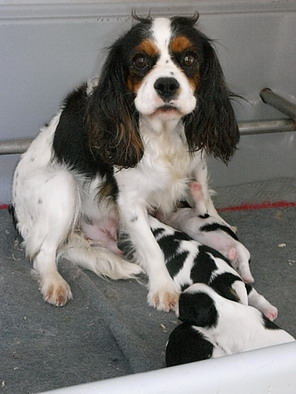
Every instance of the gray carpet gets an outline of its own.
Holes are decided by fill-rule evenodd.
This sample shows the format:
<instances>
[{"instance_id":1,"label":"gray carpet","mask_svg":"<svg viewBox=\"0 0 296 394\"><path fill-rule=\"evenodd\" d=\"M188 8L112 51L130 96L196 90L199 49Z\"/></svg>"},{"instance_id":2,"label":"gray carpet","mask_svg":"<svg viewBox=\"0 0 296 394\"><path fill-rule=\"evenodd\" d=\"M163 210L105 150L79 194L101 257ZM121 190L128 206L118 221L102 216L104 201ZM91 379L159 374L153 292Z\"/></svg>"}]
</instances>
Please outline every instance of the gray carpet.
<instances>
[{"instance_id":1,"label":"gray carpet","mask_svg":"<svg viewBox=\"0 0 296 394\"><path fill-rule=\"evenodd\" d=\"M31 274L31 265L25 257L16 239L16 234L7 210L1 210L0 215L0 331L1 335L0 350L0 391L4 393L32 393L150 370L163 368L165 344L170 332L177 323L174 313L159 312L147 306L146 299L145 277L141 283L134 281L110 281L104 280L65 261L60 264L60 271L71 286L74 297L65 307L59 308L48 305L43 301L38 289L38 283ZM279 316L276 322L296 337L296 314L295 310L296 288L296 238L295 234L296 208L275 208L259 210L224 212L223 216L229 223L238 226L238 235L252 253L252 271L256 279L255 288L279 308ZM230 193L233 197L232 203L245 202L234 196L233 192L225 189L219 191L218 197ZM237 187L235 193L244 190L243 197L258 202L253 195L247 196L246 186L242 185L243 190ZM281 195L273 195L274 201L286 199L280 186ZM249 185L248 190L259 190L256 185ZM224 200L219 206L226 205ZM266 200L265 196L261 196L261 200Z\"/></svg>"}]
</instances>

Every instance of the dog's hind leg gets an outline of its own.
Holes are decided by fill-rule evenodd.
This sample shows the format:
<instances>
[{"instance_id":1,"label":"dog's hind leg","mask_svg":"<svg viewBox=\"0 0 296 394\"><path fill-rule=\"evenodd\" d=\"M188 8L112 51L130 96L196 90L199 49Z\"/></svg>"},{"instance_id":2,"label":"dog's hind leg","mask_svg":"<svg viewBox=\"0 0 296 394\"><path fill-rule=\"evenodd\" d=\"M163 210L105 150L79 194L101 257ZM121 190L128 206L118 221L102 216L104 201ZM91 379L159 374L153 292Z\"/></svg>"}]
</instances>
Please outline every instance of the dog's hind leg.
<instances>
[{"instance_id":1,"label":"dog's hind leg","mask_svg":"<svg viewBox=\"0 0 296 394\"><path fill-rule=\"evenodd\" d=\"M30 200L26 202L27 214L27 220L19 223L24 235L24 243L27 253L33 261L33 265L35 270L39 276L40 282L40 289L45 301L57 306L62 306L72 297L72 293L68 284L57 271L57 252L60 246L66 242L67 238L72 231L79 212L80 201L78 191L74 180L71 174L67 170L59 169L50 171L46 170L41 171L39 170L32 174L28 184ZM31 185L36 185L36 188Z\"/></svg>"}]
</instances>

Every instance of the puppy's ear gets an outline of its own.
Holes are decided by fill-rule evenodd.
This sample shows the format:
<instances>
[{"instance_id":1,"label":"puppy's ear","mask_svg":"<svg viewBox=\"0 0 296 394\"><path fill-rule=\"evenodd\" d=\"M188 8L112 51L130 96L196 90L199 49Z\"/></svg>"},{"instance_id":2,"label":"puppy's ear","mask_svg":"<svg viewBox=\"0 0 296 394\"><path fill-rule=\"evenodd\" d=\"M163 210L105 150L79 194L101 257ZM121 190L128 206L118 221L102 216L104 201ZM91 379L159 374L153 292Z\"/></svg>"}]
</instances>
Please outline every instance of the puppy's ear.
<instances>
[{"instance_id":1,"label":"puppy's ear","mask_svg":"<svg viewBox=\"0 0 296 394\"><path fill-rule=\"evenodd\" d=\"M186 135L190 150L204 149L208 153L216 157L227 163L235 151L239 138L239 132L233 109L230 102L230 97L233 96L228 90L225 84L223 72L215 52L209 39L201 33L199 33L202 39L203 55L203 59L200 68L200 83L197 93L197 105L195 111L184 118L184 123Z\"/></svg>"},{"instance_id":2,"label":"puppy's ear","mask_svg":"<svg viewBox=\"0 0 296 394\"><path fill-rule=\"evenodd\" d=\"M193 293L183 292L185 293L181 293L179 300L179 319L183 322L193 325L201 327L211 327L217 325L218 317L218 313L215 306L214 302L211 297L204 293L199 292Z\"/></svg>"},{"instance_id":3,"label":"puppy's ear","mask_svg":"<svg viewBox=\"0 0 296 394\"><path fill-rule=\"evenodd\" d=\"M143 154L143 144L139 133L138 116L134 103L134 94L127 89L127 78L128 72L127 65L125 65L122 47L122 39L120 39L112 46L102 71L98 85L93 91L89 100L87 111L87 122L89 130L89 140L90 148L94 156L98 155L105 162L109 164L125 168L134 167L139 161Z\"/></svg>"}]
</instances>

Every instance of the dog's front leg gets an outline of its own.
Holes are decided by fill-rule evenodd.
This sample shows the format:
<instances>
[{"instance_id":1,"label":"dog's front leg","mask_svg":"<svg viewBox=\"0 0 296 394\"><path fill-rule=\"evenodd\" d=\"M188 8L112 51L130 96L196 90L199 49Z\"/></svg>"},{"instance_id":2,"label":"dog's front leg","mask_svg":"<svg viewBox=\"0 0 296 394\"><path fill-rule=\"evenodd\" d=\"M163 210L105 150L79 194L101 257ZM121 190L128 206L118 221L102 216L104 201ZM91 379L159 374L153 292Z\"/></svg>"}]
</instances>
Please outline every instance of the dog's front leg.
<instances>
[{"instance_id":1,"label":"dog's front leg","mask_svg":"<svg viewBox=\"0 0 296 394\"><path fill-rule=\"evenodd\" d=\"M151 231L148 220L146 208L142 207L137 204L133 205L129 204L128 206L124 203L123 199L119 197L118 203L123 226L128 233L134 247L139 262L145 270L148 276L149 282L148 304L160 310L169 311L174 310L177 305L180 291L170 276L166 267L163 253L160 248Z\"/></svg>"},{"instance_id":2,"label":"dog's front leg","mask_svg":"<svg viewBox=\"0 0 296 394\"><path fill-rule=\"evenodd\" d=\"M209 186L208 181L209 179L206 159L204 158L202 153L200 153L193 162L192 175L193 180L197 181L201 185L201 189L203 194L205 204L208 212L210 216L213 216L220 219L220 221L226 225L226 226L231 227L219 214L216 209L211 198L211 194L215 194L213 191L209 190Z\"/></svg>"}]
</instances>

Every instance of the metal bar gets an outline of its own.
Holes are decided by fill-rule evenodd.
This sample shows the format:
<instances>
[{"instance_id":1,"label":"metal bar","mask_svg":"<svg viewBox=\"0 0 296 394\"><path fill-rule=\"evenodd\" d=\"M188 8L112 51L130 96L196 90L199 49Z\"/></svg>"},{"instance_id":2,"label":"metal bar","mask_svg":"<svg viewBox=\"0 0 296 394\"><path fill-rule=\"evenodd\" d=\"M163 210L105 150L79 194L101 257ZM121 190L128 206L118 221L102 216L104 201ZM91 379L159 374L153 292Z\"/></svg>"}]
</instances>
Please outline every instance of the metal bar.
<instances>
[{"instance_id":1,"label":"metal bar","mask_svg":"<svg viewBox=\"0 0 296 394\"><path fill-rule=\"evenodd\" d=\"M292 120L267 120L265 121L257 121L243 122L239 122L239 131L242 136L247 135L282 132L296 131L296 122ZM31 138L23 138L25 139L5 140L0 141L0 155L17 154L25 152L29 146L33 139Z\"/></svg>"},{"instance_id":2,"label":"metal bar","mask_svg":"<svg viewBox=\"0 0 296 394\"><path fill-rule=\"evenodd\" d=\"M26 151L33 139L31 138L25 138L21 139L9 140L4 140L0 141L0 153L1 155L22 153Z\"/></svg>"},{"instance_id":3,"label":"metal bar","mask_svg":"<svg viewBox=\"0 0 296 394\"><path fill-rule=\"evenodd\" d=\"M257 121L243 122L239 122L239 130L241 135L250 135L259 134L272 133L292 131L296 131L296 122L292 120L267 120L265 121Z\"/></svg>"},{"instance_id":4,"label":"metal bar","mask_svg":"<svg viewBox=\"0 0 296 394\"><path fill-rule=\"evenodd\" d=\"M278 95L268 88L263 88L260 93L260 96L264 103L271 105L273 107L289 117L290 118L296 121L296 104L293 103Z\"/></svg>"}]
</instances>

